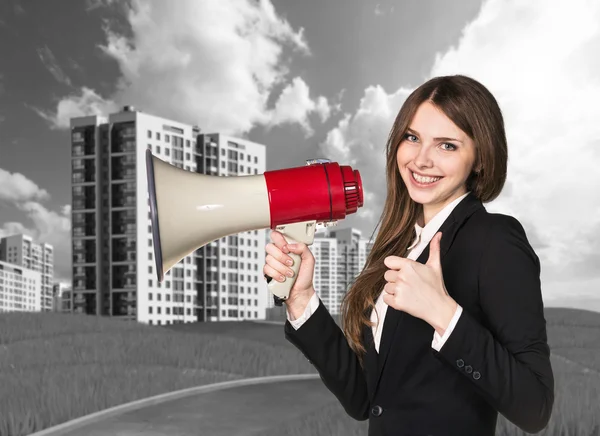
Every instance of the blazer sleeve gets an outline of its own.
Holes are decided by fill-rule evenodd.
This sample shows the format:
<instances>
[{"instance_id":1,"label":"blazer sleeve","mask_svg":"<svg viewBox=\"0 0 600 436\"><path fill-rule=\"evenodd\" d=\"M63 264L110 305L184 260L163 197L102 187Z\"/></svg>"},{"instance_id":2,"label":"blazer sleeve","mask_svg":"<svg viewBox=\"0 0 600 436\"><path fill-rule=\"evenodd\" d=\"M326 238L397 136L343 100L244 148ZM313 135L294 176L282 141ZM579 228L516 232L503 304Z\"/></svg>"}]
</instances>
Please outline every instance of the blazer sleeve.
<instances>
[{"instance_id":1,"label":"blazer sleeve","mask_svg":"<svg viewBox=\"0 0 600 436\"><path fill-rule=\"evenodd\" d=\"M350 347L343 332L334 320L321 300L319 298L319 305L313 314L296 331L287 319L284 328L286 338L301 351L316 369L325 385L339 401L348 415L356 420L363 421L368 419L369 401L366 380L364 373L357 356Z\"/></svg>"},{"instance_id":2,"label":"blazer sleeve","mask_svg":"<svg viewBox=\"0 0 600 436\"><path fill-rule=\"evenodd\" d=\"M511 422L526 432L537 433L547 426L552 412L554 400L554 378L550 358L540 281L540 261L528 241L522 225L513 217L500 214L490 214L493 218L479 269L479 300L485 326L476 320L468 311L464 310L448 340L437 355L461 373L482 395L492 405Z\"/></svg>"}]
</instances>

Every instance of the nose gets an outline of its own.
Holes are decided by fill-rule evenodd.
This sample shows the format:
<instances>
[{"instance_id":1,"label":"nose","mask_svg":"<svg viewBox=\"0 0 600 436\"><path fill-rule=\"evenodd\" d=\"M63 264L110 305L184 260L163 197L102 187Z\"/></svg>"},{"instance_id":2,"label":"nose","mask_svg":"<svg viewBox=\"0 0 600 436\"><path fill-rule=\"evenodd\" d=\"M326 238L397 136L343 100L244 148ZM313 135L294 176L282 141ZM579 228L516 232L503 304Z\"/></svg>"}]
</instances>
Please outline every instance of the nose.
<instances>
[{"instance_id":1,"label":"nose","mask_svg":"<svg viewBox=\"0 0 600 436\"><path fill-rule=\"evenodd\" d=\"M433 162L430 156L430 147L423 145L421 145L418 150L418 152L414 159L415 165L420 168L427 168L433 166Z\"/></svg>"}]
</instances>

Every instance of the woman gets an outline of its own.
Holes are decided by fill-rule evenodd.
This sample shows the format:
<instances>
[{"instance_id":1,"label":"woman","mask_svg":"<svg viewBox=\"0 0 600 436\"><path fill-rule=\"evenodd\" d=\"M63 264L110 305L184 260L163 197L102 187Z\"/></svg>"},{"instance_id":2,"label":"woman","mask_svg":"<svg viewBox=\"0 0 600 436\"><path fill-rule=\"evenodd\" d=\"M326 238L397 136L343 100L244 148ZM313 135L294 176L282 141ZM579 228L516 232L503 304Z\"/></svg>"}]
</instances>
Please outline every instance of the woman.
<instances>
[{"instance_id":1,"label":"woman","mask_svg":"<svg viewBox=\"0 0 600 436\"><path fill-rule=\"evenodd\" d=\"M506 180L507 148L502 114L492 94L477 81L460 75L430 79L409 96L397 116L387 143L387 197L380 222L381 227L364 267L342 302L342 332L313 289L314 257L304 244L287 245L282 235L274 230L263 270L266 277L282 281L288 271L289 251L301 255L302 263L286 304L288 319L285 325L285 337L301 350L318 371L324 383L354 420L369 420L369 435L494 435L498 412L526 432L537 433L548 424L554 401L554 386L540 286L540 263L519 221L508 215L488 213L482 204L498 197Z\"/></svg>"}]
</instances>

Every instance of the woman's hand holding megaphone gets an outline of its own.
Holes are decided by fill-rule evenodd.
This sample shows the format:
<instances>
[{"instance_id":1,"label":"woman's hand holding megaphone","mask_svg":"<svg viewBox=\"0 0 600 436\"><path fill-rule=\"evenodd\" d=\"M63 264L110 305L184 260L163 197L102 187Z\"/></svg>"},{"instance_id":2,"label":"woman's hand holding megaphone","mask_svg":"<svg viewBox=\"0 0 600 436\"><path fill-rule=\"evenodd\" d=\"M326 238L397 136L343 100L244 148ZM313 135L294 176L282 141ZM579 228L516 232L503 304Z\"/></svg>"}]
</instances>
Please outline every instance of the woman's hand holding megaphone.
<instances>
[{"instance_id":1,"label":"woman's hand holding megaphone","mask_svg":"<svg viewBox=\"0 0 600 436\"><path fill-rule=\"evenodd\" d=\"M301 316L315 291L313 285L313 281L315 262L314 256L307 245L299 242L292 244L288 244L282 233L273 230L270 236L273 243L266 244L266 263L263 268L264 275L281 282L285 281L286 277L293 277L294 273L289 262L295 262L294 257L300 260L300 265L295 282L285 303L291 316L295 319Z\"/></svg>"}]
</instances>

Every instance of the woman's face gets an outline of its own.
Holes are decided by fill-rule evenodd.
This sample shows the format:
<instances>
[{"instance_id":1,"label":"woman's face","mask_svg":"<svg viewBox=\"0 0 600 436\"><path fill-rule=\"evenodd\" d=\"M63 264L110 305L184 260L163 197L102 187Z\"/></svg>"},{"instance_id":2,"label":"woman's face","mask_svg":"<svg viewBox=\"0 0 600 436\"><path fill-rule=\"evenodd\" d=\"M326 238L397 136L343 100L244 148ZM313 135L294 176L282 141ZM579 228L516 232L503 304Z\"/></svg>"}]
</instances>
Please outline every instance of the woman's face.
<instances>
[{"instance_id":1,"label":"woman's face","mask_svg":"<svg viewBox=\"0 0 600 436\"><path fill-rule=\"evenodd\" d=\"M397 156L397 163L402 178L408 189L410 196L414 201L423 205L425 224L442 209L455 199L466 193L466 181L472 170L475 159L475 146L472 140L461 130L442 112L429 102L424 102L420 106L410 124L409 128L398 149Z\"/></svg>"}]
</instances>

